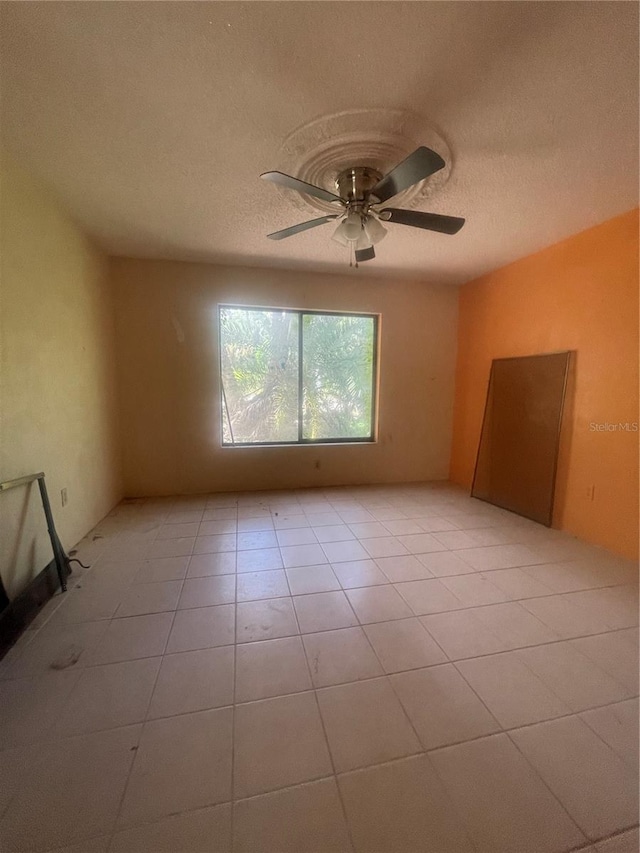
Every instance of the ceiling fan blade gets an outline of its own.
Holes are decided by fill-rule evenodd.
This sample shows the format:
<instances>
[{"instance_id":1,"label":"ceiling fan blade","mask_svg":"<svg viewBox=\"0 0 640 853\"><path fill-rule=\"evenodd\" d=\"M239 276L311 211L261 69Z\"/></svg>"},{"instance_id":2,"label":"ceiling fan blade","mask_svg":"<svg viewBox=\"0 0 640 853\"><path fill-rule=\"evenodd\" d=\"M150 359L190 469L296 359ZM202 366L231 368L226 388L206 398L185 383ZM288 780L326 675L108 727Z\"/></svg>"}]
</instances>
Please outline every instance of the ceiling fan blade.
<instances>
[{"instance_id":1,"label":"ceiling fan blade","mask_svg":"<svg viewBox=\"0 0 640 853\"><path fill-rule=\"evenodd\" d=\"M261 178L289 189L296 190L329 202L341 201L340 197L324 189L305 182L281 172L277 171L270 171L260 175Z\"/></svg>"},{"instance_id":2,"label":"ceiling fan blade","mask_svg":"<svg viewBox=\"0 0 640 853\"><path fill-rule=\"evenodd\" d=\"M383 202L404 190L428 177L446 166L444 160L434 151L422 145L417 149L378 182L369 193Z\"/></svg>"},{"instance_id":3,"label":"ceiling fan blade","mask_svg":"<svg viewBox=\"0 0 640 853\"><path fill-rule=\"evenodd\" d=\"M338 218L339 214L328 215L311 220L268 234L267 237L273 240L280 240L323 224L327 222Z\"/></svg>"},{"instance_id":4,"label":"ceiling fan blade","mask_svg":"<svg viewBox=\"0 0 640 853\"><path fill-rule=\"evenodd\" d=\"M358 263L374 259L375 255L374 247L372 246L365 249L355 251L355 259L357 263Z\"/></svg>"},{"instance_id":5,"label":"ceiling fan blade","mask_svg":"<svg viewBox=\"0 0 640 853\"><path fill-rule=\"evenodd\" d=\"M392 208L387 208L380 213L383 214L390 214L385 220L394 223L401 224L451 235L456 234L462 227L466 223L464 218L455 217L417 211Z\"/></svg>"}]
</instances>

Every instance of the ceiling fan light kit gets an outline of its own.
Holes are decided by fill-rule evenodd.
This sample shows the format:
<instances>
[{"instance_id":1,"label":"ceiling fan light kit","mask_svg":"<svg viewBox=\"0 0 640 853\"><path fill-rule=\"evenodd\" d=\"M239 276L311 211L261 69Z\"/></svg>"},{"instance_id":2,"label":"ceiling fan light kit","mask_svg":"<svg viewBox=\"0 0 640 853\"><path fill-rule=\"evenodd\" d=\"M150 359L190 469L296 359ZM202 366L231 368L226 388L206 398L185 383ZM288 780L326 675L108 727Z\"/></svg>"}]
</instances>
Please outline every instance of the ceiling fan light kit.
<instances>
[{"instance_id":1,"label":"ceiling fan light kit","mask_svg":"<svg viewBox=\"0 0 640 853\"><path fill-rule=\"evenodd\" d=\"M436 151L421 145L385 176L372 167L356 166L342 170L334 181L337 194L278 171L268 172L261 175L263 179L343 208L340 213L326 215L267 235L270 239L279 240L336 219L340 221L332 236L333 240L355 252L355 264L375 258L374 246L386 236L387 230L379 220L449 234L456 234L466 221L462 218L382 206L386 201L444 168L445 162Z\"/></svg>"}]
</instances>

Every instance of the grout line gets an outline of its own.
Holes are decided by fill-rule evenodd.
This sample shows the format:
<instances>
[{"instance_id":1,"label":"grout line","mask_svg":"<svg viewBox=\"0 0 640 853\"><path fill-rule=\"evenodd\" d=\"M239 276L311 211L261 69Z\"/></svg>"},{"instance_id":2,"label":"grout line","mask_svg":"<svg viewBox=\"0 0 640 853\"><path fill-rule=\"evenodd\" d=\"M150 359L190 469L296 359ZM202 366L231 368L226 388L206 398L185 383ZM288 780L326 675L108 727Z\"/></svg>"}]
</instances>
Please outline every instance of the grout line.
<instances>
[{"instance_id":1,"label":"grout line","mask_svg":"<svg viewBox=\"0 0 640 853\"><path fill-rule=\"evenodd\" d=\"M168 644L174 625L177 612L177 608L184 586L187 573L180 583L180 588L176 605L164 643L160 661L149 697L147 703L145 712L141 726L140 734L138 738L136 751L133 760L130 765L126 780L112 826L112 831L109 846L110 847L117 831L118 823L136 763L138 762L140 745L148 720L148 715L161 671Z\"/></svg>"},{"instance_id":2,"label":"grout line","mask_svg":"<svg viewBox=\"0 0 640 853\"><path fill-rule=\"evenodd\" d=\"M233 655L232 678L232 699L231 722L231 766L230 789L231 806L230 823L230 835L231 847L233 848L235 837L236 808L235 787L236 743L236 692L237 670L237 607L238 603L237 596L238 579L237 566L237 550L235 560L236 568L234 584L233 625ZM236 503L235 511L236 530L238 530L239 518L238 504Z\"/></svg>"},{"instance_id":3,"label":"grout line","mask_svg":"<svg viewBox=\"0 0 640 853\"><path fill-rule=\"evenodd\" d=\"M311 687L314 697L316 709L321 725L327 751L331 765L332 771L332 777L337 792L344 821L349 841L352 851L355 851L355 846L350 824L341 790L338 781L334 758L331 749L324 719L322 714L318 697L318 690L315 685L308 654L301 634L299 621L297 612L294 603L293 607L294 615L300 638L300 643L307 668Z\"/></svg>"}]
</instances>

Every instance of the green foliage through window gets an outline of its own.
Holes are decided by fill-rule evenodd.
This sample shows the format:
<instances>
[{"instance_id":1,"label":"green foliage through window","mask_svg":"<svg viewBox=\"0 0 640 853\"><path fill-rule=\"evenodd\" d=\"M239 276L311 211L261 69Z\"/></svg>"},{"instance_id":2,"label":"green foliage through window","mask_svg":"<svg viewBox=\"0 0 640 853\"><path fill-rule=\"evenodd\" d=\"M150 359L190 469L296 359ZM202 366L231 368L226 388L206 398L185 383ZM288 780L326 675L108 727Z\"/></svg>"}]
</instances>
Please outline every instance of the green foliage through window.
<instances>
[{"instance_id":1,"label":"green foliage through window","mask_svg":"<svg viewBox=\"0 0 640 853\"><path fill-rule=\"evenodd\" d=\"M221 306L219 312L222 394L223 444L296 443L332 441L364 441L373 439L373 427L377 317L369 315L340 314Z\"/></svg>"}]
</instances>

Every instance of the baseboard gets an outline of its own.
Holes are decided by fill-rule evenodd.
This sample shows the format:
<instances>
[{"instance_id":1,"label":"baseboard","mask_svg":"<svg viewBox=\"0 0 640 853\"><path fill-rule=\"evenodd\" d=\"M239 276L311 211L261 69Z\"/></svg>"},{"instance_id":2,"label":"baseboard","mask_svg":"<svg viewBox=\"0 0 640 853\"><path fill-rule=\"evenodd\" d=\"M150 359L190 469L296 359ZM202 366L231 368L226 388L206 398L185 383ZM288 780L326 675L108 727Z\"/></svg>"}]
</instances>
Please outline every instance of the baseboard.
<instances>
[{"instance_id":1,"label":"baseboard","mask_svg":"<svg viewBox=\"0 0 640 853\"><path fill-rule=\"evenodd\" d=\"M52 560L30 583L21 593L8 604L0 614L0 657L1 659L38 614L42 608L59 589L60 585L55 561Z\"/></svg>"}]
</instances>

